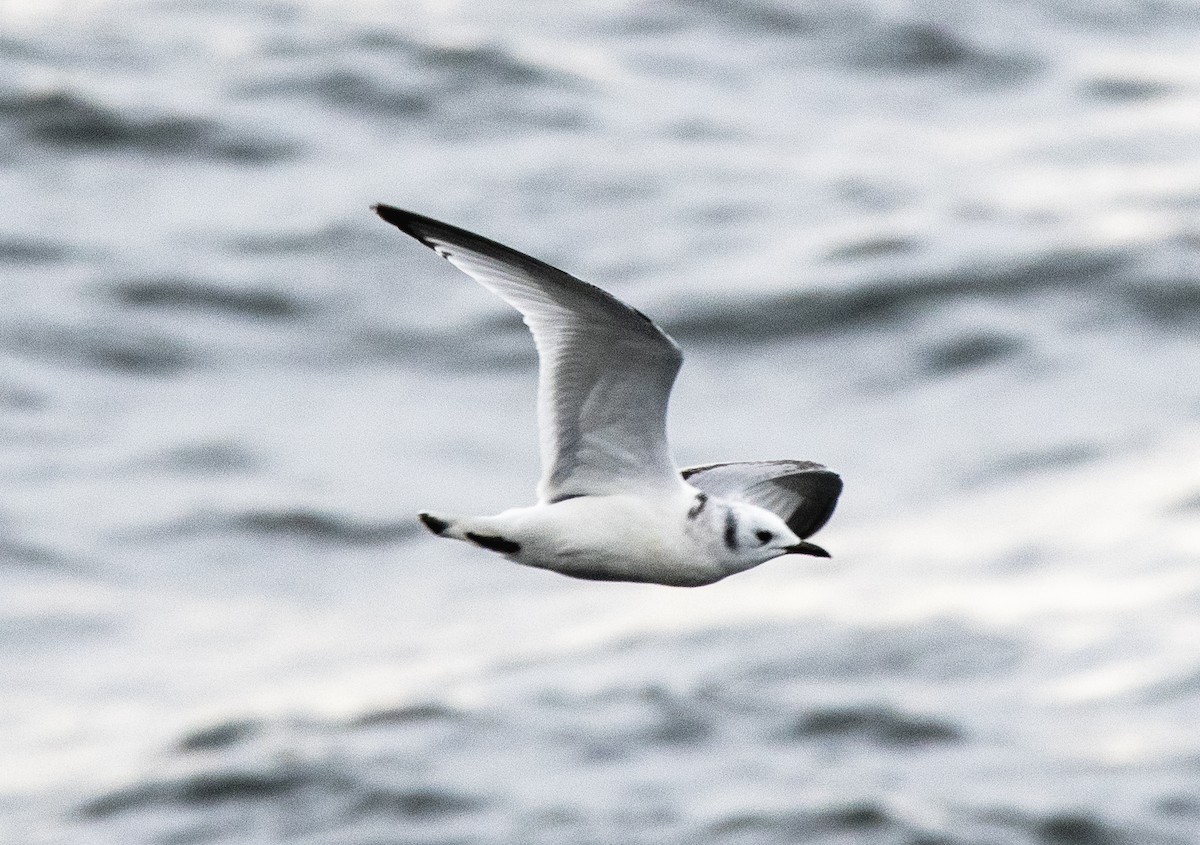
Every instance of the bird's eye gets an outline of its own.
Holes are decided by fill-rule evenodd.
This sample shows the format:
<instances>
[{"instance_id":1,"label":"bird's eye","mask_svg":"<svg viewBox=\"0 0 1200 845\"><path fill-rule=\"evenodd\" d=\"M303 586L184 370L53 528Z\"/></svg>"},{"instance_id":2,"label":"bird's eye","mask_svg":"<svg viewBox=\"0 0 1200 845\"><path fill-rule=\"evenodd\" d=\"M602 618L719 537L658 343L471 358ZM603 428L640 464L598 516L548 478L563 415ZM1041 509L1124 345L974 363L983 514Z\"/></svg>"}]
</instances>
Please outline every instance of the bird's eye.
<instances>
[{"instance_id":1,"label":"bird's eye","mask_svg":"<svg viewBox=\"0 0 1200 845\"><path fill-rule=\"evenodd\" d=\"M772 532L765 530L756 531L756 536L760 542L760 543L765 544L769 542L774 538L774 534Z\"/></svg>"}]
</instances>

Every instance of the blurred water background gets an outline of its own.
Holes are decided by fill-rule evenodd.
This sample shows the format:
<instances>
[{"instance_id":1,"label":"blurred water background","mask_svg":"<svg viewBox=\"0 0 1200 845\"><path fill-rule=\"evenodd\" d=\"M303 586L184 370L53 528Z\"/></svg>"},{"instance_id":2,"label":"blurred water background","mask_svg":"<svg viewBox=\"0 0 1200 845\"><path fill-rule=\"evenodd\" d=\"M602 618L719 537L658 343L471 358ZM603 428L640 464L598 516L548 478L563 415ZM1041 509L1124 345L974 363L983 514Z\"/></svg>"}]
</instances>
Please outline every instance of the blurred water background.
<instances>
[{"instance_id":1,"label":"blurred water background","mask_svg":"<svg viewBox=\"0 0 1200 845\"><path fill-rule=\"evenodd\" d=\"M1200 842L1200 8L1189 0L813 0L325 2L321 0L0 0L0 841L8 843L721 844L1122 845ZM415 511L490 512L530 500L538 472L534 419L535 357L527 332L505 305L369 213L382 200L491 235L607 288L655 317L688 352L672 408L672 439L680 464L768 457L818 459L843 473L847 493L821 540L834 560L784 559L702 590L574 582L419 532Z\"/></svg>"}]
</instances>

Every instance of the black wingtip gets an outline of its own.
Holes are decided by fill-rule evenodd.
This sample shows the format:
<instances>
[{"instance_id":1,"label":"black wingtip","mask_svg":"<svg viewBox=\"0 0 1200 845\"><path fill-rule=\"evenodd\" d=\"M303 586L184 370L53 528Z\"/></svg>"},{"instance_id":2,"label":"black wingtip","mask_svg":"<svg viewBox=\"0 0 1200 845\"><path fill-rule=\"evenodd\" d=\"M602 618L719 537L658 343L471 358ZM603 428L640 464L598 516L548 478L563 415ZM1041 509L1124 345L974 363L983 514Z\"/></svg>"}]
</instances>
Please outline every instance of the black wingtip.
<instances>
[{"instance_id":1,"label":"black wingtip","mask_svg":"<svg viewBox=\"0 0 1200 845\"><path fill-rule=\"evenodd\" d=\"M383 220L397 227L407 231L406 226L415 215L398 208L382 203L371 205L372 210Z\"/></svg>"},{"instance_id":2,"label":"black wingtip","mask_svg":"<svg viewBox=\"0 0 1200 845\"><path fill-rule=\"evenodd\" d=\"M371 207L380 218L416 240L427 247L437 250L429 238L430 233L441 231L445 232L454 231L455 228L428 217L385 204L379 203ZM477 237L468 233L464 233L469 237Z\"/></svg>"},{"instance_id":3,"label":"black wingtip","mask_svg":"<svg viewBox=\"0 0 1200 845\"><path fill-rule=\"evenodd\" d=\"M383 220L427 246L436 249L430 239L430 234L439 233L444 236L453 236L465 242L473 240L482 242L486 240L474 234L426 216L385 204L380 203L372 206L372 210Z\"/></svg>"}]
</instances>

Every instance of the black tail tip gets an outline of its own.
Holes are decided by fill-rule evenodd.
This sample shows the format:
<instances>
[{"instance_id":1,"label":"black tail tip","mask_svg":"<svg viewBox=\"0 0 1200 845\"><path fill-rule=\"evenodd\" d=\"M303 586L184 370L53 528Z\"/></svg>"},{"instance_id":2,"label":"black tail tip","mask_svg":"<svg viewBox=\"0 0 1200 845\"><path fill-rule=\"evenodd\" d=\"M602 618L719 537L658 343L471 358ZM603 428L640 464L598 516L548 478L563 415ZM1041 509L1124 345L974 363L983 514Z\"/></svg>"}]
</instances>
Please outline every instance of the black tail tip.
<instances>
[{"instance_id":1,"label":"black tail tip","mask_svg":"<svg viewBox=\"0 0 1200 845\"><path fill-rule=\"evenodd\" d=\"M449 526L449 523L427 513L418 513L418 517L428 530L437 535L442 535Z\"/></svg>"}]
</instances>

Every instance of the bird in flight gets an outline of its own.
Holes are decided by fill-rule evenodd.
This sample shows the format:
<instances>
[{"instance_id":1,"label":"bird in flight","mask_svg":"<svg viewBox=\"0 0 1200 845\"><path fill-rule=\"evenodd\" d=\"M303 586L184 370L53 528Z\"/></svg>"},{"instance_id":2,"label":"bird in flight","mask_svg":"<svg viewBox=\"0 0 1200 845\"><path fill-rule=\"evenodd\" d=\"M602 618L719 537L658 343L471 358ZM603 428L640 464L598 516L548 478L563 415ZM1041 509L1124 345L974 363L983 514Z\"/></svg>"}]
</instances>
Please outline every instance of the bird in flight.
<instances>
[{"instance_id":1,"label":"bird in flight","mask_svg":"<svg viewBox=\"0 0 1200 845\"><path fill-rule=\"evenodd\" d=\"M540 362L537 407L542 473L534 506L511 508L493 516L450 516L421 513L418 518L434 535L468 542L518 563L583 579L693 586L706 585L784 555L831 556L808 539L830 519L843 486L839 476L820 464L795 459L724 463L676 469L666 439L667 402L683 356L677 343L645 315L597 287L500 243L424 216L382 204L373 208L380 217L431 249L520 312L533 335Z\"/></svg>"}]
</instances>

